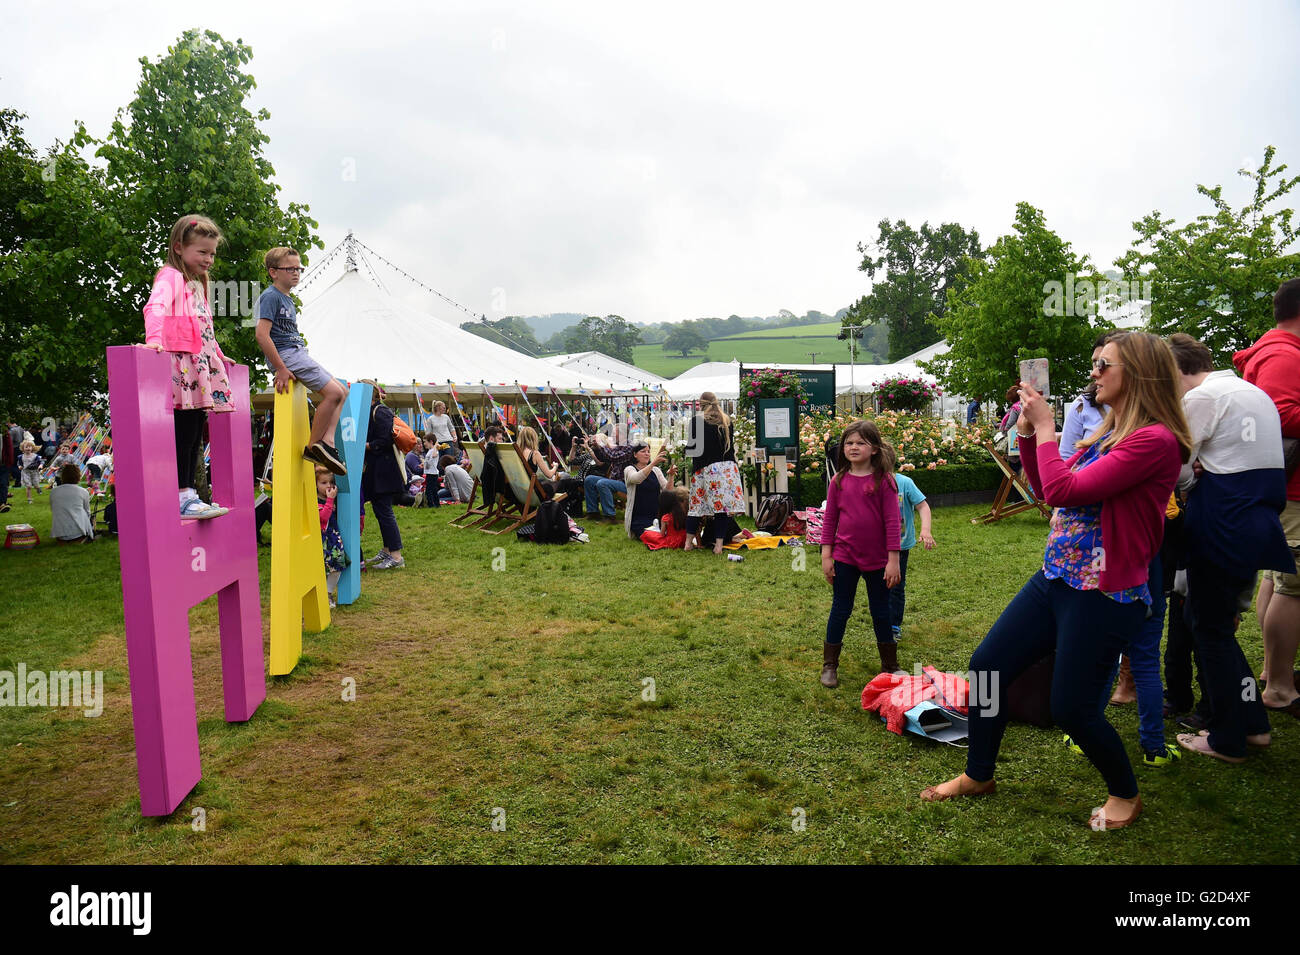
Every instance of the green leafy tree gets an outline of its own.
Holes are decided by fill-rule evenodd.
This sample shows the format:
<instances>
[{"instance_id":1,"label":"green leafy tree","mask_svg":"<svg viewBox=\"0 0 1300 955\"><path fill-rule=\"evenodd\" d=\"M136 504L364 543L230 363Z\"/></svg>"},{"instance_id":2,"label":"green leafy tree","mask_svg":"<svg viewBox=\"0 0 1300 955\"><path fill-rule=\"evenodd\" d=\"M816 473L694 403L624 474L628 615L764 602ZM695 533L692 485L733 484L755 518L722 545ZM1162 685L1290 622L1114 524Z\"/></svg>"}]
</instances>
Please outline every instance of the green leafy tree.
<instances>
[{"instance_id":1,"label":"green leafy tree","mask_svg":"<svg viewBox=\"0 0 1300 955\"><path fill-rule=\"evenodd\" d=\"M542 345L538 342L530 325L520 317L509 316L495 321L482 320L478 322L465 322L460 325L462 329L526 355L537 356L543 351Z\"/></svg>"},{"instance_id":2,"label":"green leafy tree","mask_svg":"<svg viewBox=\"0 0 1300 955\"><path fill-rule=\"evenodd\" d=\"M1042 212L1024 201L1017 205L1013 234L1000 237L989 251L987 260L975 260L969 282L950 292L945 313L937 319L938 330L951 346L947 352L921 366L938 378L949 392L982 398L1001 397L1018 379L1018 361L1027 357L1049 356L1054 391L1060 392L1086 380L1091 349L1098 330L1091 320L1093 310L1059 309L1048 307L1047 289L1071 276L1092 277L1086 257L1075 256L1070 245L1047 227Z\"/></svg>"},{"instance_id":3,"label":"green leafy tree","mask_svg":"<svg viewBox=\"0 0 1300 955\"><path fill-rule=\"evenodd\" d=\"M168 234L175 220L187 212L208 215L226 235L210 275L219 294L214 296L215 326L223 352L238 361L261 360L251 318L254 293L270 283L262 259L269 247L288 246L298 250L306 263L310 248L323 248L306 205L291 202L282 210L274 169L262 150L269 139L259 125L271 117L266 109L251 113L245 102L256 83L243 69L253 52L241 41L228 42L215 32L190 30L157 61L141 58L142 78L133 101L113 122L110 135L97 154L107 161L107 179L120 229L109 255L119 265L120 283L114 307L135 317L134 331L109 343L142 339L141 312L156 272L165 259Z\"/></svg>"},{"instance_id":4,"label":"green leafy tree","mask_svg":"<svg viewBox=\"0 0 1300 955\"><path fill-rule=\"evenodd\" d=\"M1222 196L1222 187L1197 185L1197 192L1208 199L1214 208L1179 228L1155 211L1133 224L1137 234L1131 249L1114 262L1126 275L1128 288L1144 289L1150 302L1149 330L1165 336L1181 330L1203 342L1225 366L1234 351L1244 348L1273 326L1272 297L1279 283L1300 276L1300 253L1287 253L1297 238L1292 209L1281 206L1284 198L1300 181L1300 177L1285 177L1286 165L1273 166L1276 149L1269 145L1259 168L1238 170L1253 186L1250 202L1235 210Z\"/></svg>"},{"instance_id":5,"label":"green leafy tree","mask_svg":"<svg viewBox=\"0 0 1300 955\"><path fill-rule=\"evenodd\" d=\"M968 232L956 223L944 223L934 229L926 222L917 231L901 219L896 223L883 219L878 223L879 235L874 245L858 244L858 251L864 255L859 268L874 280L882 272L885 276L874 283L870 293L851 306L845 324L885 324L889 329L889 361L897 361L941 339L936 321L946 310L949 292L958 289L969 274L972 262L981 256L978 233L972 230Z\"/></svg>"},{"instance_id":6,"label":"green leafy tree","mask_svg":"<svg viewBox=\"0 0 1300 955\"><path fill-rule=\"evenodd\" d=\"M631 364L634 346L641 343L640 331L620 316L611 315L604 318L593 316L586 317L576 326L567 330L565 334L565 348L571 352L595 350Z\"/></svg>"},{"instance_id":7,"label":"green leafy tree","mask_svg":"<svg viewBox=\"0 0 1300 955\"><path fill-rule=\"evenodd\" d=\"M688 357L691 351L699 351L707 355L709 345L709 341L692 328L685 326L680 326L671 332L663 344L663 351L680 353L683 358Z\"/></svg>"},{"instance_id":8,"label":"green leafy tree","mask_svg":"<svg viewBox=\"0 0 1300 955\"><path fill-rule=\"evenodd\" d=\"M0 348L7 370L3 399L10 413L21 405L61 415L87 405L95 392L104 390L104 345L121 339L130 323L112 304L121 277L108 255L119 234L103 172L81 158L93 141L79 124L70 142L54 144L42 157L25 141L20 126L24 114L0 109Z\"/></svg>"}]
</instances>

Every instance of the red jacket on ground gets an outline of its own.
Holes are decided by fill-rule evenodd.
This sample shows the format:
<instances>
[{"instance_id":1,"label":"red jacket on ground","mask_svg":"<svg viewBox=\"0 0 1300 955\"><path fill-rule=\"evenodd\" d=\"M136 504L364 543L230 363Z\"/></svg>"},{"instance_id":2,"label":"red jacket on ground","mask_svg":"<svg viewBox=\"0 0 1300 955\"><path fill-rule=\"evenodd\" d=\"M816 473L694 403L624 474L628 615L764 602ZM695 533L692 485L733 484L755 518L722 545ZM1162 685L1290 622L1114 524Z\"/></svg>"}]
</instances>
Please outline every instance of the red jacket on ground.
<instances>
[{"instance_id":1,"label":"red jacket on ground","mask_svg":"<svg viewBox=\"0 0 1300 955\"><path fill-rule=\"evenodd\" d=\"M1233 364L1242 378L1267 393L1277 408L1281 419L1282 433L1285 438L1300 438L1300 337L1288 331L1275 328L1264 335L1252 346L1236 353L1233 358ZM1300 468L1288 480L1287 500L1300 501Z\"/></svg>"},{"instance_id":2,"label":"red jacket on ground","mask_svg":"<svg viewBox=\"0 0 1300 955\"><path fill-rule=\"evenodd\" d=\"M963 714L967 712L969 688L968 681L959 676L940 672L931 666L925 666L921 674L880 673L864 687L861 699L863 710L878 713L885 718L887 730L902 734L906 712L923 701L932 700Z\"/></svg>"}]
</instances>

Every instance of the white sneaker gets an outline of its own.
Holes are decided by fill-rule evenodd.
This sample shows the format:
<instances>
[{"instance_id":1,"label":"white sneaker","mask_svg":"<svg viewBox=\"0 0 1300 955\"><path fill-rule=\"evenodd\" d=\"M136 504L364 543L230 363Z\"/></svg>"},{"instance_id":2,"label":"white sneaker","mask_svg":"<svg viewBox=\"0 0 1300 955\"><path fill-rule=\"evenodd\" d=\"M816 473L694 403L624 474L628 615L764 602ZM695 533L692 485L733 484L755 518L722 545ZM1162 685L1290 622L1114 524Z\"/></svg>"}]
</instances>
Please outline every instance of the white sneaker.
<instances>
[{"instance_id":1,"label":"white sneaker","mask_svg":"<svg viewBox=\"0 0 1300 955\"><path fill-rule=\"evenodd\" d=\"M194 497L186 500L180 507L180 515L182 519L199 520L215 518L228 513L228 509L220 507L213 507Z\"/></svg>"}]
</instances>

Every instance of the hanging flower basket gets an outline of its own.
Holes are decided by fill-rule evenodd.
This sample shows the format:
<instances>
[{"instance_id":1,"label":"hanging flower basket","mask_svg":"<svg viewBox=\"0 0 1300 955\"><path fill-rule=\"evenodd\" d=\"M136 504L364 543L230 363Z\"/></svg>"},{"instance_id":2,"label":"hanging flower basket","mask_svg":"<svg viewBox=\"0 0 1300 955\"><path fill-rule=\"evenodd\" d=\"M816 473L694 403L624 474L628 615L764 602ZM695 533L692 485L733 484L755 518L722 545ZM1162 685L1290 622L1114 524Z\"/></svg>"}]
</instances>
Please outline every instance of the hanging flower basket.
<instances>
[{"instance_id":1,"label":"hanging flower basket","mask_svg":"<svg viewBox=\"0 0 1300 955\"><path fill-rule=\"evenodd\" d=\"M883 379L876 384L875 391L884 409L916 413L928 411L933 401L942 395L942 391L937 385L928 383L919 378L896 377Z\"/></svg>"},{"instance_id":2,"label":"hanging flower basket","mask_svg":"<svg viewBox=\"0 0 1300 955\"><path fill-rule=\"evenodd\" d=\"M808 401L805 389L796 372L770 369L760 369L745 373L741 380L739 394L738 409L743 416L755 407L755 402L761 398L792 398L797 400L801 409L807 409Z\"/></svg>"}]
</instances>

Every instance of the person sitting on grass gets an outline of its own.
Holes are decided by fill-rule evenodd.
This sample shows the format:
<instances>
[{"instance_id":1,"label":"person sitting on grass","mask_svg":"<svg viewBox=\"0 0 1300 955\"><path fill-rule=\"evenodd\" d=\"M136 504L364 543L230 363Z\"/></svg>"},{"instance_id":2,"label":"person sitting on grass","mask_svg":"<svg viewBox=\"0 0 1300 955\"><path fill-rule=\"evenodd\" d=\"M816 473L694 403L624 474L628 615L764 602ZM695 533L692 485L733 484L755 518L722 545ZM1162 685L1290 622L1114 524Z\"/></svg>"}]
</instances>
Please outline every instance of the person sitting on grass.
<instances>
[{"instance_id":1,"label":"person sitting on grass","mask_svg":"<svg viewBox=\"0 0 1300 955\"><path fill-rule=\"evenodd\" d=\"M86 488L80 486L81 472L76 464L64 464L59 473L59 483L51 490L50 503L52 518L51 535L57 540L68 543L88 542L94 538L94 529L90 511L89 494Z\"/></svg>"},{"instance_id":2,"label":"person sitting on grass","mask_svg":"<svg viewBox=\"0 0 1300 955\"><path fill-rule=\"evenodd\" d=\"M442 479L442 487L439 493L440 501L450 503L469 503L473 493L473 480L464 468L455 462L452 456L445 453L438 461L438 470Z\"/></svg>"},{"instance_id":3,"label":"person sitting on grass","mask_svg":"<svg viewBox=\"0 0 1300 955\"><path fill-rule=\"evenodd\" d=\"M654 523L658 512L660 491L673 491L676 472L676 465L670 466L666 478L659 466L668 460L666 446L652 462L648 444L638 442L634 447L634 462L624 468L623 477L628 494L624 523L628 536L635 540Z\"/></svg>"},{"instance_id":4,"label":"person sitting on grass","mask_svg":"<svg viewBox=\"0 0 1300 955\"><path fill-rule=\"evenodd\" d=\"M683 549L686 541L685 527L687 518L687 507L689 500L689 493L684 486L660 491L658 504L659 518L659 530L649 529L642 532L640 538L650 550L669 549Z\"/></svg>"}]
</instances>

